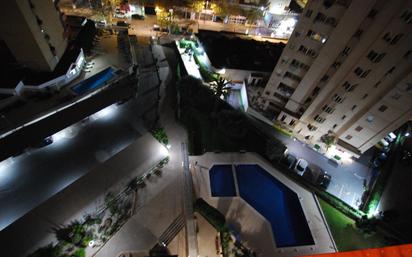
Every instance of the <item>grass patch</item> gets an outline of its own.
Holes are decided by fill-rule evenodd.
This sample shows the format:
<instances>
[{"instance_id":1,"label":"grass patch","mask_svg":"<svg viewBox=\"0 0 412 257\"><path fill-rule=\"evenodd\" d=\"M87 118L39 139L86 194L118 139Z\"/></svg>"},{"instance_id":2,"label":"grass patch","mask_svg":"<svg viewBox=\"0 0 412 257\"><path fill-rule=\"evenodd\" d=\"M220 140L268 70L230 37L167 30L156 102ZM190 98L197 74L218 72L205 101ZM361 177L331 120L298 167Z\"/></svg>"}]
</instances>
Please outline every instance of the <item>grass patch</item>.
<instances>
[{"instance_id":1,"label":"grass patch","mask_svg":"<svg viewBox=\"0 0 412 257\"><path fill-rule=\"evenodd\" d=\"M378 232L368 235L356 228L354 220L348 217L323 200L319 199L320 204L330 229L336 244L339 251L346 251L380 247L387 246L389 242L387 242L382 234Z\"/></svg>"},{"instance_id":2,"label":"grass patch","mask_svg":"<svg viewBox=\"0 0 412 257\"><path fill-rule=\"evenodd\" d=\"M287 129L283 128L279 125L278 124L274 124L273 126L275 130L282 134L286 136L291 137L293 136L292 132L288 131Z\"/></svg>"}]
</instances>

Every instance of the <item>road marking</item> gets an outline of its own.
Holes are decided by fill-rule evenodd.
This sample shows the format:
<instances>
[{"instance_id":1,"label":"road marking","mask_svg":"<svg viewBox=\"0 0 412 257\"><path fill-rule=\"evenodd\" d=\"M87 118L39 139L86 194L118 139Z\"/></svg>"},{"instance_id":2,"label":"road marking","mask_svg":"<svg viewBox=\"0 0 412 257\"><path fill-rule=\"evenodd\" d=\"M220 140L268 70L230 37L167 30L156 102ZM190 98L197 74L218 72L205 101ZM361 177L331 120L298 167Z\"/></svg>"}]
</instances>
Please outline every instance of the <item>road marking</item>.
<instances>
[{"instance_id":1,"label":"road marking","mask_svg":"<svg viewBox=\"0 0 412 257\"><path fill-rule=\"evenodd\" d=\"M359 175L355 172L353 172L353 175L357 178L361 180L365 179L366 178Z\"/></svg>"},{"instance_id":2,"label":"road marking","mask_svg":"<svg viewBox=\"0 0 412 257\"><path fill-rule=\"evenodd\" d=\"M352 202L351 200L351 205L354 206L358 207L359 197L359 195L355 193L353 193Z\"/></svg>"},{"instance_id":3,"label":"road marking","mask_svg":"<svg viewBox=\"0 0 412 257\"><path fill-rule=\"evenodd\" d=\"M343 184L340 190L338 196L339 194L338 198L341 198L343 193L344 187L344 186Z\"/></svg>"}]
</instances>

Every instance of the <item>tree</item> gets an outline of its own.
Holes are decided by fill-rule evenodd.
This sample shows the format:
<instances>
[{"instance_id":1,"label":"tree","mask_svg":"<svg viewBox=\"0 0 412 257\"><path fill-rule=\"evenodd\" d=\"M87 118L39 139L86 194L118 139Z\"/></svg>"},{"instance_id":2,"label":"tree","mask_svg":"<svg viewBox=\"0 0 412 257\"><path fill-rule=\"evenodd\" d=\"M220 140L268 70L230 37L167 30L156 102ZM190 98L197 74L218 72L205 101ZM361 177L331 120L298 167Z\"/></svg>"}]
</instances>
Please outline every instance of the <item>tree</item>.
<instances>
[{"instance_id":1,"label":"tree","mask_svg":"<svg viewBox=\"0 0 412 257\"><path fill-rule=\"evenodd\" d=\"M322 142L326 145L326 152L334 143L335 145L335 142L336 138L334 134L329 132L330 133L325 134L320 138Z\"/></svg>"},{"instance_id":2,"label":"tree","mask_svg":"<svg viewBox=\"0 0 412 257\"><path fill-rule=\"evenodd\" d=\"M221 98L223 95L224 99L230 92L230 87L227 86L232 82L220 76L218 76L210 83L211 87L215 93L215 95L219 98Z\"/></svg>"},{"instance_id":3,"label":"tree","mask_svg":"<svg viewBox=\"0 0 412 257\"><path fill-rule=\"evenodd\" d=\"M249 24L254 24L259 20L263 18L263 14L261 10L257 9L252 9L246 12L246 17Z\"/></svg>"}]
</instances>

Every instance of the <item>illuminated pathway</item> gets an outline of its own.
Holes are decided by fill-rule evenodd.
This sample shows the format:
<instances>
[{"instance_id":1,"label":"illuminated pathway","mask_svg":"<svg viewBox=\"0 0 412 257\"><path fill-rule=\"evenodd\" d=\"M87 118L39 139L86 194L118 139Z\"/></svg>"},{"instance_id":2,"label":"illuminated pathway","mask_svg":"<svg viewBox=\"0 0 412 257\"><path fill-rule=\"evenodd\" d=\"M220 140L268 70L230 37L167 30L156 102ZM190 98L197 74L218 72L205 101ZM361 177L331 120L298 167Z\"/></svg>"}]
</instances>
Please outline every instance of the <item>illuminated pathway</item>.
<instances>
[{"instance_id":1,"label":"illuminated pathway","mask_svg":"<svg viewBox=\"0 0 412 257\"><path fill-rule=\"evenodd\" d=\"M87 122L79 124L56 134L52 144L38 149L33 149L17 157L2 162L0 168L0 231L8 225L64 188L85 174L98 164L106 160L126 147L133 142L145 132L144 128L136 114L138 107L133 101L120 106L114 105L96 114L91 116ZM110 140L104 140L107 136L110 135Z\"/></svg>"}]
</instances>

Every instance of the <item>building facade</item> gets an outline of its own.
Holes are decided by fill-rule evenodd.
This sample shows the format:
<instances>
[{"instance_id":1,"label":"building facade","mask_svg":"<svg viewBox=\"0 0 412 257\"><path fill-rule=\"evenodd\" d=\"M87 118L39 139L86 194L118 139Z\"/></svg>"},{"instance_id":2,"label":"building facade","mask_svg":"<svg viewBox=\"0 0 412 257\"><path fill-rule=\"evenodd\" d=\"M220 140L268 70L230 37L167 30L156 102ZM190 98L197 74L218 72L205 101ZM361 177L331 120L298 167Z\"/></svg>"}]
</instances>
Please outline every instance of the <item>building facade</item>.
<instances>
[{"instance_id":1,"label":"building facade","mask_svg":"<svg viewBox=\"0 0 412 257\"><path fill-rule=\"evenodd\" d=\"M412 1L404 0L387 1L383 0L313 0L308 2L292 35L275 68L259 102L260 106L266 113L270 113L274 121L287 127L298 137L312 144L320 144L324 135L332 135L337 141L337 146L355 155L363 153L393 130L397 128L412 117Z\"/></svg>"},{"instance_id":2,"label":"building facade","mask_svg":"<svg viewBox=\"0 0 412 257\"><path fill-rule=\"evenodd\" d=\"M61 15L57 9L53 0L13 0L11 1L0 1L0 7L2 11L0 18L0 36L4 41L13 54L18 63L36 71L52 71L57 64L66 49L67 41L64 35L64 28L61 21Z\"/></svg>"}]
</instances>

